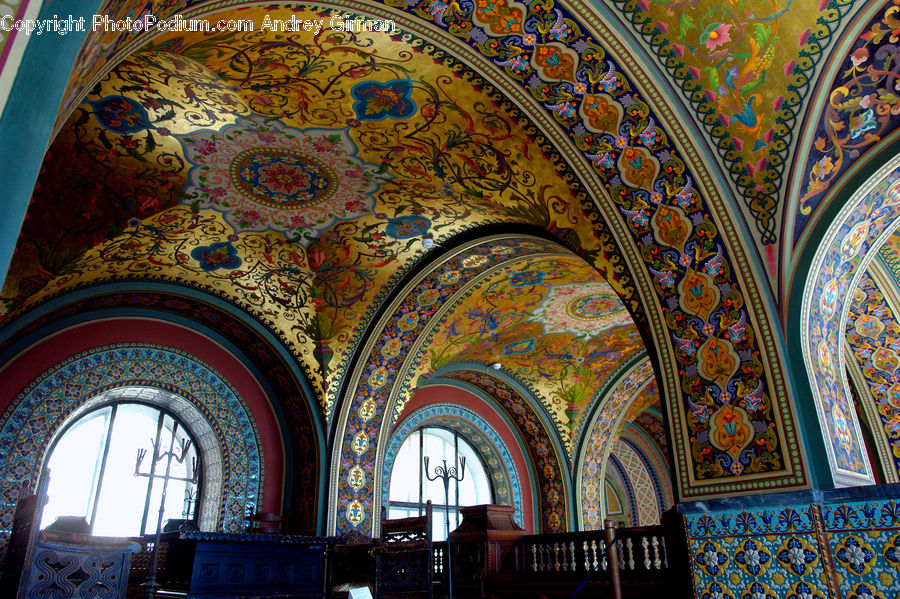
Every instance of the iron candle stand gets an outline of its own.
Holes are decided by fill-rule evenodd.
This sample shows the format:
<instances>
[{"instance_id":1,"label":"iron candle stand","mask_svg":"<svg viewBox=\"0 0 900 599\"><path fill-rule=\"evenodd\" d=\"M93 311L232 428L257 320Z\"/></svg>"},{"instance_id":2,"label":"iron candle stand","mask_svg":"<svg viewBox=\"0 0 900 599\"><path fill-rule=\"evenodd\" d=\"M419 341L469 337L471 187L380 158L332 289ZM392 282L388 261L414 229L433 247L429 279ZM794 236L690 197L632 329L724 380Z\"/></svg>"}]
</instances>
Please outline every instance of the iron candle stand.
<instances>
[{"instance_id":1,"label":"iron candle stand","mask_svg":"<svg viewBox=\"0 0 900 599\"><path fill-rule=\"evenodd\" d=\"M443 460L443 466L436 466L434 470L434 477L428 472L429 464L429 456L424 456L425 475L429 481L442 480L445 494L445 506L447 541L447 575L449 591L449 599L453 598L452 579L452 560L450 548L449 534L450 530L449 505L449 483L451 479L460 482L464 479L465 471L465 456L459 456L460 466L458 470L455 465L448 468L446 459Z\"/></svg>"},{"instance_id":2,"label":"iron candle stand","mask_svg":"<svg viewBox=\"0 0 900 599\"><path fill-rule=\"evenodd\" d=\"M176 455L175 446L176 424L172 431L170 446L168 451L161 453L155 440L151 439L151 445L153 452L149 472L145 473L139 471L142 463L147 453L147 449L139 448L137 453L134 476L150 478L152 483L152 479L159 476L154 474L156 463L166 459L166 467L160 501L155 539L147 581L141 585L145 587L147 599L154 599L159 586L156 579L158 564L158 554L162 528L162 521L164 516L167 488L169 480L178 480L196 484L198 479L198 473L196 457L192 459L191 477L171 477L171 469L173 460L180 464L184 462L192 442L188 439L182 439L180 445L180 453Z\"/></svg>"}]
</instances>

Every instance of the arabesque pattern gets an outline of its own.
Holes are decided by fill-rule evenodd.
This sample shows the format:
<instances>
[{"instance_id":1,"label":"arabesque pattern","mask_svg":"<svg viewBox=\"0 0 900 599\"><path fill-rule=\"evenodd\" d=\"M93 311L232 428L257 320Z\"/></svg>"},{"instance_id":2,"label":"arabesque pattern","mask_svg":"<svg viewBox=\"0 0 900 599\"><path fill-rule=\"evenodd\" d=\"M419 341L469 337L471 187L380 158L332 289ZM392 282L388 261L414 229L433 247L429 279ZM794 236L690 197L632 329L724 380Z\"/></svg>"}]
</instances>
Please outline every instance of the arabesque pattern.
<instances>
[{"instance_id":1,"label":"arabesque pattern","mask_svg":"<svg viewBox=\"0 0 900 599\"><path fill-rule=\"evenodd\" d=\"M860 401L869 401L870 394L874 401L874 411L877 415L877 429L870 431L873 436L880 435L889 449L888 460L883 466L893 468L895 476L900 472L900 381L900 323L894 310L874 280L866 273L858 285L851 303L847 321L846 341L868 384L868 391Z\"/></svg>"},{"instance_id":2,"label":"arabesque pattern","mask_svg":"<svg viewBox=\"0 0 900 599\"><path fill-rule=\"evenodd\" d=\"M849 205L843 218L833 236L823 243L818 264L814 265L818 276L806 304L805 319L802 331L806 364L810 372L820 418L825 423L827 454L837 477L859 482L873 480L855 420L855 413L845 390L843 378L838 369L838 352L842 351L840 341L846 331L841 328L841 320L855 272L864 259L869 249L885 230L893 225L900 214L900 172L894 171L885 174L882 180L854 205Z\"/></svg>"}]
</instances>

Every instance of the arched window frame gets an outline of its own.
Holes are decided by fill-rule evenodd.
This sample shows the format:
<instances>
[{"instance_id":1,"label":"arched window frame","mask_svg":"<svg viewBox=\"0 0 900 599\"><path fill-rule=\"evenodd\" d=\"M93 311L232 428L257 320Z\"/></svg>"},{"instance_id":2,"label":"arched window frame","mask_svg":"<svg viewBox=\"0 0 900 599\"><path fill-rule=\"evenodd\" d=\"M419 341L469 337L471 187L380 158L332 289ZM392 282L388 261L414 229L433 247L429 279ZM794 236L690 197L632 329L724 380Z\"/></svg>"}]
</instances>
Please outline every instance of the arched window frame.
<instances>
[{"instance_id":1,"label":"arched window frame","mask_svg":"<svg viewBox=\"0 0 900 599\"><path fill-rule=\"evenodd\" d=\"M455 529L461 521L460 508L469 504L460 505L459 486L450 481L450 496L445 500L441 492L438 497L427 496L426 488L429 483L426 473L433 477L435 467L441 465L440 459L432 455L428 473L426 472L423 458L426 454L424 448L426 435L432 434L438 437L443 436L438 431L451 436L453 448L453 456L447 460L447 467L460 466L461 444L465 444L466 452L469 456L466 461L465 476L470 477L478 475L486 486L489 497L483 502L492 503L496 493L489 470L480 452L468 439L453 428L431 424L426 424L416 428L404 438L400 445L401 449L407 442L417 443L418 487L418 501L392 501L389 494L385 503L389 518L411 516L409 510L416 510L418 515L424 514L426 500L431 499L435 516L433 528L435 541L446 537L445 522L449 509L450 530ZM389 489L395 473L393 467L389 477ZM407 513L397 514L397 510L406 510ZM439 481L433 484L442 485Z\"/></svg>"},{"instance_id":2,"label":"arched window frame","mask_svg":"<svg viewBox=\"0 0 900 599\"><path fill-rule=\"evenodd\" d=\"M164 428L169 428L169 434L177 437L179 433L191 442L184 459L196 458L189 469L195 478L192 503L186 518L183 511L180 519L185 519L197 524L202 510L204 503L208 503L208 494L204 495L204 453L215 463L222 459L207 447L205 452L197 440L196 434L171 407L191 408L188 402L175 395L161 390L139 389L136 394L150 395L163 401L146 401L126 395L110 401L110 395L114 396L127 390L119 389L103 394L88 402L68 418L57 431L44 455L42 468L45 472L59 443L75 426L102 411L110 410L105 419L98 459L93 476L89 501L90 513L85 516L92 529L96 521L103 486L110 484L106 471L116 419L119 409L124 406L145 406L156 413L156 432L139 447L148 451L139 464L142 475L148 479L139 535L155 533L157 523L159 503L152 490L166 478L163 459L154 469L152 455L153 445L165 438ZM52 524L45 516L42 527ZM171 449L165 446L160 449L163 454ZM52 469L49 474L52 488L53 474ZM161 525L173 517L170 513ZM180 448L174 448L177 456ZM168 420L170 427L166 426Z\"/></svg>"}]
</instances>

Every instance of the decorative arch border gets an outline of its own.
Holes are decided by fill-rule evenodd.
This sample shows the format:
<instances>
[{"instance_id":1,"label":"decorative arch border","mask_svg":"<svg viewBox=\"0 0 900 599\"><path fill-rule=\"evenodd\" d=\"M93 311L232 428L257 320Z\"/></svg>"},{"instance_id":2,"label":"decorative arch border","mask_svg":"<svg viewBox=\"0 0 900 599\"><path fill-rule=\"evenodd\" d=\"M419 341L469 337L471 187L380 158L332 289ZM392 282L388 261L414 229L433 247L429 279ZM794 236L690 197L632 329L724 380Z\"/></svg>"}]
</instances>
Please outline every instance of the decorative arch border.
<instances>
[{"instance_id":1,"label":"decorative arch border","mask_svg":"<svg viewBox=\"0 0 900 599\"><path fill-rule=\"evenodd\" d=\"M261 486L264 476L259 433L246 406L223 376L204 363L174 349L150 344L119 344L99 348L78 354L41 375L18 395L4 414L0 426L0 445L9 450L0 457L0 542L6 545L18 499L31 491L37 480L50 439L71 414L94 397L117 387L148 387L162 389L180 395L196 407L211 425L222 452L222 480L223 494L218 517L219 525L224 532L241 532L244 528L244 516L247 510L256 510L261 499Z\"/></svg>"},{"instance_id":2,"label":"decorative arch border","mask_svg":"<svg viewBox=\"0 0 900 599\"><path fill-rule=\"evenodd\" d=\"M655 464L648 454L653 452L652 448L646 447L644 443L645 440L630 426L624 435L618 440L624 445L630 448L637 455L640 460L652 486L654 497L658 511L656 515L656 525L660 522L662 514L667 508L667 503L660 479L660 473L656 468L659 464Z\"/></svg>"},{"instance_id":3,"label":"decorative arch border","mask_svg":"<svg viewBox=\"0 0 900 599\"><path fill-rule=\"evenodd\" d=\"M391 390L388 412L391 416L391 421L382 424L382 436L394 424L407 400L411 385L410 368L420 362L434 337L442 326L454 313L457 308L470 297L478 293L482 284L510 269L538 258L553 255L582 259L558 245L555 252L548 252L511 256L508 260L484 267L474 276L450 299L442 304L440 309L421 330L414 347L415 351L408 354L401 368L403 375L399 379L403 382ZM560 420L549 399L529 381L512 371L504 371L503 376L514 383L541 411L555 431L562 444L567 459L572 462L574 441L570 439L566 425ZM583 428L584 413L575 426ZM618 373L626 366L618 365L614 372Z\"/></svg>"},{"instance_id":4,"label":"decorative arch border","mask_svg":"<svg viewBox=\"0 0 900 599\"><path fill-rule=\"evenodd\" d=\"M438 421L442 424L448 421L460 421L475 428L482 438L476 440L468 439L482 455L482 459L495 458L503 464L503 472L498 473L492 468L488 467L488 472L495 490L503 489L508 494L513 506L516 520L521 526L524 522L523 504L520 478L512 458L503 441L492 427L478 414L466 408L453 404L446 403L429 405L407 415L392 432L384 453L382 473L381 506L389 495L390 476L396 457L403 442L412 432L423 425ZM486 443L489 454L484 456L481 449ZM502 480L501 475L505 475L506 480Z\"/></svg>"},{"instance_id":5,"label":"decorative arch border","mask_svg":"<svg viewBox=\"0 0 900 599\"><path fill-rule=\"evenodd\" d=\"M218 527L224 489L222 484L223 462L224 455L218 438L212 425L204 416L197 406L180 395L162 388L147 387L115 386L86 401L70 413L53 434L50 446L59 438L66 428L91 411L115 403L143 403L152 405L170 412L188 429L196 444L202 466L201 499L197 506L198 526L202 531L215 531ZM49 452L44 455L43 464L46 465L50 456Z\"/></svg>"},{"instance_id":6,"label":"decorative arch border","mask_svg":"<svg viewBox=\"0 0 900 599\"><path fill-rule=\"evenodd\" d=\"M535 237L507 234L480 238L463 245L442 257L442 262L426 272L420 274L396 294L398 298L381 317L368 343L361 349L365 358L349 376L348 390L337 417L330 477L330 504L328 530L342 535L353 529L371 531L377 472L374 472L379 447L403 406L391 400L405 394L411 387L411 370L405 366L411 353L421 349L418 344L422 328L440 310L441 306L465 286L469 277L509 260L514 254L559 253L563 249L556 243ZM549 514L545 525L555 528L557 519L564 526L564 513ZM349 477L350 470L358 466L366 476Z\"/></svg>"},{"instance_id":7,"label":"decorative arch border","mask_svg":"<svg viewBox=\"0 0 900 599\"><path fill-rule=\"evenodd\" d=\"M627 508L627 512L622 511L627 514L628 520L627 524L634 527L638 521L638 505L635 497L634 490L624 467L615 455L611 453L609 463L611 467L608 472L604 474L601 481L606 481L607 477L615 490L617 482L622 495L627 501L627 506L623 504L623 508ZM598 527L586 530L599 530L603 528L603 520L601 519Z\"/></svg>"},{"instance_id":8,"label":"decorative arch border","mask_svg":"<svg viewBox=\"0 0 900 599\"><path fill-rule=\"evenodd\" d=\"M267 401L279 420L278 426L289 429L291 442L285 449L287 469L281 504L300 522L311 522L307 532L323 533L327 508L324 504L327 484L326 435L323 419L313 399L312 387L286 347L265 326L224 299L193 288L153 281L132 280L125 282L104 283L74 290L40 304L0 330L0 364L28 348L31 342L69 327L100 318L117 317L145 317L187 326L232 352L253 374L268 396L279 401ZM168 341L143 340L168 347Z\"/></svg>"},{"instance_id":9,"label":"decorative arch border","mask_svg":"<svg viewBox=\"0 0 900 599\"><path fill-rule=\"evenodd\" d=\"M638 396L643 388L652 383L655 379L652 365L648 357L644 355L607 388L606 396L594 407L594 411L589 420L590 424L589 433L585 438L575 465L575 477L577 488L579 527L589 530L602 528L604 498L602 484L613 448L614 435L620 429L628 407Z\"/></svg>"},{"instance_id":10,"label":"decorative arch border","mask_svg":"<svg viewBox=\"0 0 900 599\"><path fill-rule=\"evenodd\" d=\"M804 286L800 324L801 351L812 389L813 400L833 482L842 485L872 484L874 480L856 414L849 399L849 388L844 376L844 355L840 344L846 329L851 296L867 266L877 253L868 251L877 247L892 233L900 214L900 156L894 156L853 194L831 223L813 260Z\"/></svg>"},{"instance_id":11,"label":"decorative arch border","mask_svg":"<svg viewBox=\"0 0 900 599\"><path fill-rule=\"evenodd\" d=\"M637 519L632 522L636 526L658 525L662 510L659 502L656 485L647 464L635 446L623 438L617 438L613 444L612 454L623 468L630 487L634 495L637 509L636 515Z\"/></svg>"},{"instance_id":12,"label":"decorative arch border","mask_svg":"<svg viewBox=\"0 0 900 599\"><path fill-rule=\"evenodd\" d=\"M646 466L655 486L658 501L662 512L674 505L674 498L671 487L670 472L663 456L659 454L659 449L656 443L637 422L633 422L627 428L622 438L623 441L629 444L636 450Z\"/></svg>"},{"instance_id":13,"label":"decorative arch border","mask_svg":"<svg viewBox=\"0 0 900 599\"><path fill-rule=\"evenodd\" d=\"M898 482L900 475L900 424L897 417L900 412L900 386L897 382L900 371L900 357L897 353L897 344L900 339L900 320L897 315L900 304L893 277L877 268L878 261L873 261L857 283L848 314L844 349L849 359L848 372L856 379L860 411L864 412L875 447L872 448L879 462L886 482Z\"/></svg>"},{"instance_id":14,"label":"decorative arch border","mask_svg":"<svg viewBox=\"0 0 900 599\"><path fill-rule=\"evenodd\" d=\"M564 532L571 519L571 514L566 511L570 502L571 482L565 464L564 449L554 435L547 431L554 430L548 422L541 418L541 411L535 408L525 393L518 391L515 386L500 375L486 373L486 366L480 366L481 370L471 370L472 365L459 365L459 368L450 372L442 369L440 376L472 388L475 392L484 394L504 409L517 428L519 433L525 440L535 466L540 502L541 526L544 533Z\"/></svg>"}]
</instances>

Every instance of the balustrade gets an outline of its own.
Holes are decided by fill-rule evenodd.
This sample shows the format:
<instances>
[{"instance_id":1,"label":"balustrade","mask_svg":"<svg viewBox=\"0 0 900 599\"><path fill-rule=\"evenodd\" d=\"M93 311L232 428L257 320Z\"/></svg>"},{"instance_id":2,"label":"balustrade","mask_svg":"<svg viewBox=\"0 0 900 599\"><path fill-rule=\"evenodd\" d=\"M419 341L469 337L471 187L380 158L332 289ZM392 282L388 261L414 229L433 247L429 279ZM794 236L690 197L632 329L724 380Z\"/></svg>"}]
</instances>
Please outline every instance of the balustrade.
<instances>
[{"instance_id":1,"label":"balustrade","mask_svg":"<svg viewBox=\"0 0 900 599\"><path fill-rule=\"evenodd\" d=\"M493 599L538 597L566 599L596 597L632 598L657 597L664 593L668 597L688 597L691 592L689 579L685 574L687 565L680 560L671 563L669 550L683 542L683 529L678 521L667 525L635 528L615 528L609 520L603 530L553 534L527 535L521 532L514 538L489 530L480 537L473 533L471 522L491 522L490 515L476 515L467 524L464 510L463 535L450 534L454 559L459 556L468 576L478 572L481 579L463 586L466 576L460 576L461 587L454 586L454 597L489 597ZM480 506L472 509L492 510L496 506ZM491 559L499 554L511 556L502 560ZM454 578L457 573L454 563Z\"/></svg>"}]
</instances>

